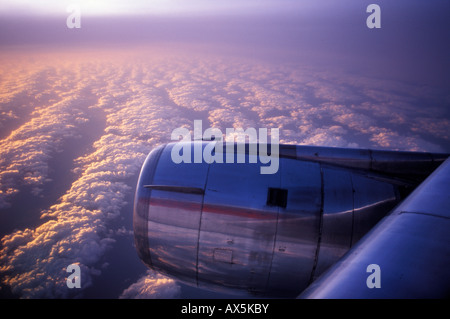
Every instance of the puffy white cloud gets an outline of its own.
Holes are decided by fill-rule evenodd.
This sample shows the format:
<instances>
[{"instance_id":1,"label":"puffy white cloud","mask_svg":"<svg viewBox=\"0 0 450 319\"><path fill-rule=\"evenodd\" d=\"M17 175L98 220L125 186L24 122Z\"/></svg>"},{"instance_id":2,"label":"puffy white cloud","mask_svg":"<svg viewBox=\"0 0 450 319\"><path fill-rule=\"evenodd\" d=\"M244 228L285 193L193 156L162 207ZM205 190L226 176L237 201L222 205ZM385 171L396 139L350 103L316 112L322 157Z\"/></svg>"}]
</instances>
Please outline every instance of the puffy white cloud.
<instances>
[{"instance_id":1,"label":"puffy white cloud","mask_svg":"<svg viewBox=\"0 0 450 319\"><path fill-rule=\"evenodd\" d=\"M175 281L153 271L149 271L135 283L134 283L122 292L120 296L121 299L167 299L176 298L180 296L180 292L181 288Z\"/></svg>"}]
</instances>

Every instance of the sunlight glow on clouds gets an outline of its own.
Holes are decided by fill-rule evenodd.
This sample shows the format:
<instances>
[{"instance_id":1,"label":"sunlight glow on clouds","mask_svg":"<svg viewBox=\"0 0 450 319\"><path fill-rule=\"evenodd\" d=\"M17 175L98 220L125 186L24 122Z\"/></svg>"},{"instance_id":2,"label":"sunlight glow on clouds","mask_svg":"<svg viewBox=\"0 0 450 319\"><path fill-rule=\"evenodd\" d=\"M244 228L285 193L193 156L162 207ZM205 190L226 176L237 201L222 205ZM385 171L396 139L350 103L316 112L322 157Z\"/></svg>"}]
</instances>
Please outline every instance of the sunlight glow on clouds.
<instances>
[{"instance_id":1,"label":"sunlight glow on clouds","mask_svg":"<svg viewBox=\"0 0 450 319\"><path fill-rule=\"evenodd\" d=\"M56 181L51 178L51 160L62 160L67 143L81 142L90 134L83 132L88 127L104 125L104 129L80 157L70 159L75 177L61 197L42 211L38 211L42 221L38 226L15 230L1 237L0 264L1 284L10 287L14 294L25 298L72 297L93 285L93 278L101 275L106 267L101 257L115 247L117 230L110 228L110 222L132 213L124 210L126 197L132 196L135 185L129 183L136 177L147 154L155 146L169 141L172 129L185 125L192 128L195 118L224 131L226 127L279 127L281 143L429 151L443 151L449 140L449 121L430 106L426 109L415 101L424 95L420 88L404 83L371 79L360 75L337 74L330 70L313 70L300 65L287 65L253 62L244 59L209 55L158 51L153 48L137 56L129 51L74 55L61 53L32 56L2 53L2 60L9 61L0 68L0 131L3 137L0 143L0 208L8 208L24 187L32 187L34 196L47 196L47 187ZM175 297L180 290L176 282L148 271L143 277L123 291L122 298ZM84 281L81 291L68 291L65 282L65 267L76 262L80 264ZM131 237L129 230L121 228L120 233Z\"/></svg>"},{"instance_id":2,"label":"sunlight glow on clouds","mask_svg":"<svg viewBox=\"0 0 450 319\"><path fill-rule=\"evenodd\" d=\"M144 276L140 278L137 282L133 284L125 290L123 292L120 297L122 299L156 299L175 298L179 297L180 292L180 288L174 280L170 279L150 270Z\"/></svg>"}]
</instances>

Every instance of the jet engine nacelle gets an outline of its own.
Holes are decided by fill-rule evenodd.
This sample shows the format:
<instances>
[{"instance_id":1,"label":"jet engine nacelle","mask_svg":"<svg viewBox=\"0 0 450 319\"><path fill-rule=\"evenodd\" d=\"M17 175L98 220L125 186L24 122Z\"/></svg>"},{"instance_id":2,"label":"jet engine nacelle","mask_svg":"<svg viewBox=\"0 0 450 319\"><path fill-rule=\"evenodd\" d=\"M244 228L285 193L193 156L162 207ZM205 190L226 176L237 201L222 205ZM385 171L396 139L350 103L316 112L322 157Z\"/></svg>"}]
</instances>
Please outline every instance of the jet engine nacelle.
<instances>
[{"instance_id":1,"label":"jet engine nacelle","mask_svg":"<svg viewBox=\"0 0 450 319\"><path fill-rule=\"evenodd\" d=\"M401 195L408 183L392 176L392 168L407 176L412 164L433 171L431 154L417 153L414 158L395 167L388 165L394 157L398 165L399 156L392 152L283 145L279 146L279 170L273 174L261 174L260 163L253 162L246 143L244 162L206 163L174 163L171 150L178 144L172 143L155 148L148 156L142 168L137 187L134 210L134 229L136 248L141 259L152 269L194 286L217 290L243 290L260 295L286 297L295 297L326 269L334 263L401 200ZM192 153L201 143L201 148L210 147L210 142L191 142Z\"/></svg>"}]
</instances>

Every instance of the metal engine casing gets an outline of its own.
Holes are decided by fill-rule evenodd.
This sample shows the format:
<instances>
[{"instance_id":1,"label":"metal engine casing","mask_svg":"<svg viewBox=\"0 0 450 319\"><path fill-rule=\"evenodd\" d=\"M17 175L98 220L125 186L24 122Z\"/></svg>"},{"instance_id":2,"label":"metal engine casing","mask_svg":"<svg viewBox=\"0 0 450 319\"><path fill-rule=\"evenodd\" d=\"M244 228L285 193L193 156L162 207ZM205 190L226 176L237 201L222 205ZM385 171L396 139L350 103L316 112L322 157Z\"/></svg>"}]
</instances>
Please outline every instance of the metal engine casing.
<instances>
[{"instance_id":1,"label":"metal engine casing","mask_svg":"<svg viewBox=\"0 0 450 319\"><path fill-rule=\"evenodd\" d=\"M373 170L375 157L366 150L354 150L280 145L279 168L275 174L260 174L261 163L251 163L247 151L245 163L174 163L170 156L175 143L159 146L151 152L143 165L136 190L134 212L134 229L136 248L141 259L152 269L193 286L216 290L246 291L257 295L287 297L295 297L317 277L347 252L351 247L401 200L397 185L384 179ZM351 159L352 170L332 160L325 161L317 160L322 152L328 158ZM192 152L196 143L201 143L203 150L210 142L191 142ZM369 160L372 171L370 175L365 168Z\"/></svg>"}]
</instances>

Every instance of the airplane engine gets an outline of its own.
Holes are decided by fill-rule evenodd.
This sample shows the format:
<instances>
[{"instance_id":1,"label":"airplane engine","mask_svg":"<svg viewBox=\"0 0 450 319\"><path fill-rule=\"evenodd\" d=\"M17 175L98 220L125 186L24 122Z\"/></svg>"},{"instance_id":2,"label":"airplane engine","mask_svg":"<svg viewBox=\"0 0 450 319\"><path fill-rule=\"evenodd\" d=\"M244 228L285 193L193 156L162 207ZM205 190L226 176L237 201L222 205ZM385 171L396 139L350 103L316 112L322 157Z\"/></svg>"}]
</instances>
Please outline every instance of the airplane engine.
<instances>
[{"instance_id":1,"label":"airplane engine","mask_svg":"<svg viewBox=\"0 0 450 319\"><path fill-rule=\"evenodd\" d=\"M219 147L209 153L214 142L197 141L184 146L193 153L200 150L203 159L176 163L173 159L174 152L178 155L180 143L173 143L159 146L149 154L142 167L136 191L133 218L136 248L142 261L154 270L196 287L218 290L246 291L257 295L287 297L295 297L348 250L399 202L406 187L404 181L391 177L387 164L393 155L389 152L285 145L279 145L278 158L278 170L272 174L262 174L261 169L269 159L260 157L249 151L250 145L246 143L243 153L236 144L231 148ZM207 158L230 149L234 152L222 161L213 162ZM415 163L426 166L429 154L416 155ZM396 167L409 168L411 162Z\"/></svg>"}]
</instances>

